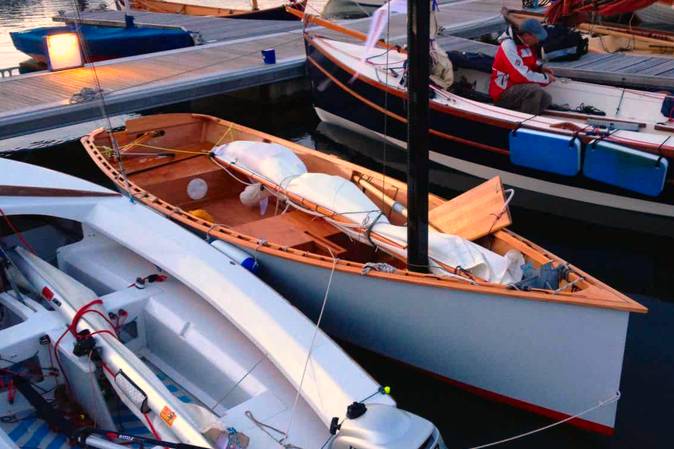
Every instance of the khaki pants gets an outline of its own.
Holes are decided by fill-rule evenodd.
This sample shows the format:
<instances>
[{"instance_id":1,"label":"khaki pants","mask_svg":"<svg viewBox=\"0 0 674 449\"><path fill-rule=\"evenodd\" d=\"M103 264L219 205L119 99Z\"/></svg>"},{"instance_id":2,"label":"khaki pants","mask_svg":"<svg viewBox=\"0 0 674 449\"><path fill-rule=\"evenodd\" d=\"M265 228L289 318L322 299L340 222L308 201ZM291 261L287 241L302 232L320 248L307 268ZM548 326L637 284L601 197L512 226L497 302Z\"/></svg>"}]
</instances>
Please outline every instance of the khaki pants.
<instances>
[{"instance_id":1,"label":"khaki pants","mask_svg":"<svg viewBox=\"0 0 674 449\"><path fill-rule=\"evenodd\" d=\"M536 115L540 114L550 105L552 100L550 94L545 91L539 84L529 83L514 85L505 90L495 104L500 107Z\"/></svg>"}]
</instances>

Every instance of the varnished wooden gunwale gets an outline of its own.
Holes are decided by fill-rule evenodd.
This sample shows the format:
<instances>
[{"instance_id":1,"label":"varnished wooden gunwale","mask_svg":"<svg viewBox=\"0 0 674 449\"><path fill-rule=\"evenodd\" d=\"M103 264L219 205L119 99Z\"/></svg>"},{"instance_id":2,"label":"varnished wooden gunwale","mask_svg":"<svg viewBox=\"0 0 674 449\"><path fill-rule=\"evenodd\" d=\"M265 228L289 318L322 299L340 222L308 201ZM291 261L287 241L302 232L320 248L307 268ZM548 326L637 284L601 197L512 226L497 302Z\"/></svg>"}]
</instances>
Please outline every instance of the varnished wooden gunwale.
<instances>
[{"instance_id":1,"label":"varnished wooden gunwale","mask_svg":"<svg viewBox=\"0 0 674 449\"><path fill-rule=\"evenodd\" d=\"M515 130L520 128L545 131L552 134L556 134L579 139L582 143L587 144L594 142L596 137L585 132L563 127L554 127L537 126L534 120L525 120L521 122L516 122L470 111L466 111L454 106L431 102L430 108L444 114L470 120L488 125L498 126L510 130ZM403 99L407 99L407 92L394 88L364 76L358 76L354 69L346 65L330 54L323 46L330 45L326 42L317 42L314 37L305 33L305 40L320 52L324 57L354 78L391 95ZM637 150L669 158L674 158L674 145L665 144L657 144L644 141L634 141L612 135L601 140L622 144ZM323 68L311 57L307 57L308 62L315 66L343 90L373 108L405 124L407 119L394 114L375 104L364 99ZM509 149L490 146L474 141L469 141L431 129L430 133L451 141L456 141L462 143L468 143L472 146L505 155L509 154ZM318 36L321 39L326 39Z\"/></svg>"},{"instance_id":2,"label":"varnished wooden gunwale","mask_svg":"<svg viewBox=\"0 0 674 449\"><path fill-rule=\"evenodd\" d=\"M194 5L177 1L157 0L132 0L131 5L133 9L152 12L182 14L193 16L209 16L235 18L238 16L247 16L258 13L265 14L272 12L284 13L286 9L285 5L274 6L269 8L255 9L253 7L246 9L228 8L224 8L208 6ZM305 3L300 3L301 7Z\"/></svg>"},{"instance_id":3,"label":"varnished wooden gunwale","mask_svg":"<svg viewBox=\"0 0 674 449\"><path fill-rule=\"evenodd\" d=\"M364 263L336 259L307 251L284 247L271 242L265 242L222 225L215 224L195 216L163 200L123 177L112 162L108 160L94 143L97 136L103 135L104 130L99 129L82 138L82 143L93 160L107 176L136 199L172 219L211 237L291 261L332 270L333 264L338 271L361 276ZM575 276L582 277L590 287L576 292L556 292L542 290L522 291L512 290L497 284L474 283L428 274L423 274L400 269L393 273L371 271L366 275L397 282L412 283L421 286L452 289L509 298L549 302L631 312L644 313L647 309L631 299L606 285L574 266L569 265ZM258 140L278 143L291 149L299 155L305 154L323 160L327 163L340 165L351 171L382 180L381 174L329 155L305 148L299 145L231 122L200 114L167 114L153 117L160 123L163 117L168 119L175 116L190 117L196 122L211 122L225 129L235 129L238 133L253 136ZM535 251L541 260L550 260L559 265L567 262L508 230L501 230L495 234L495 238L505 238L526 252ZM406 186L399 181L386 177L385 183L403 192ZM429 195L431 209L443 203L442 199L434 195Z\"/></svg>"}]
</instances>

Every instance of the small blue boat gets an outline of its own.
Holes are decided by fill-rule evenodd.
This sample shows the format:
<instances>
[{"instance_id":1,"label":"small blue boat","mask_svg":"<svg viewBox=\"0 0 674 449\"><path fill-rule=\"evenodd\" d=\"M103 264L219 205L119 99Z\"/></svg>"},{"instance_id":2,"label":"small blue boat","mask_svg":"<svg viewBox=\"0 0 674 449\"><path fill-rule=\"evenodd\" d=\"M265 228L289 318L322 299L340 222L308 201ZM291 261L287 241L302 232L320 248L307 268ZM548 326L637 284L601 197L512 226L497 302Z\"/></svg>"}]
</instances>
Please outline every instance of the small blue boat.
<instances>
[{"instance_id":1,"label":"small blue boat","mask_svg":"<svg viewBox=\"0 0 674 449\"><path fill-rule=\"evenodd\" d=\"M124 27L81 25L79 29L81 41L85 50L84 54L86 62L105 60L193 46L195 42L189 32L179 29L142 28L133 26ZM10 33L14 46L20 51L27 54L37 61L43 63L47 63L47 52L44 39L47 35L76 31L74 26L61 26L59 27L43 27L17 32Z\"/></svg>"}]
</instances>

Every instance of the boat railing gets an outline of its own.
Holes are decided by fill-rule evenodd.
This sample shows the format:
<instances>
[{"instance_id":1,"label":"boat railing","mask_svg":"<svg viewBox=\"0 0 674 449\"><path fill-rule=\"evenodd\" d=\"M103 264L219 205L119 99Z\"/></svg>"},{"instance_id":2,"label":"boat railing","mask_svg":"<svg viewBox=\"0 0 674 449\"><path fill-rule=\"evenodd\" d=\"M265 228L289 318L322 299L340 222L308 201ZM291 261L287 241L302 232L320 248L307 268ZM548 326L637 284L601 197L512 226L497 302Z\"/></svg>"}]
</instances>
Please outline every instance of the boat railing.
<instances>
[{"instance_id":1,"label":"boat railing","mask_svg":"<svg viewBox=\"0 0 674 449\"><path fill-rule=\"evenodd\" d=\"M15 67L0 68L0 74L1 78L9 78L20 74L19 67L17 66L13 66Z\"/></svg>"}]
</instances>

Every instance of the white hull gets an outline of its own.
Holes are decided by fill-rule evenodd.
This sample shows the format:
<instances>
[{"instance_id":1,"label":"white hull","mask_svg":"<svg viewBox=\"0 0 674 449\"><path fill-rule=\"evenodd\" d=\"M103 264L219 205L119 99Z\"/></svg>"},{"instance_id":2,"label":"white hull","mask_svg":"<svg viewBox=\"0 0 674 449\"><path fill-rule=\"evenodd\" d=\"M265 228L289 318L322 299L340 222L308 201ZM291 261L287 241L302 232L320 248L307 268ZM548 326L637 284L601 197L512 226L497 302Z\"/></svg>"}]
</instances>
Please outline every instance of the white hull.
<instances>
[{"instance_id":1,"label":"white hull","mask_svg":"<svg viewBox=\"0 0 674 449\"><path fill-rule=\"evenodd\" d=\"M628 322L628 312L524 300L402 283L338 271L334 275L322 328L336 337L442 377L478 393L552 417L571 416L613 397L619 390L624 348ZM284 294L312 319L318 315L330 270L290 261L259 253L258 257L267 281ZM586 422L576 424L607 434L614 426L617 404L613 403L582 417Z\"/></svg>"},{"instance_id":2,"label":"white hull","mask_svg":"<svg viewBox=\"0 0 674 449\"><path fill-rule=\"evenodd\" d=\"M430 160L446 167L475 177L479 179L486 180L499 175L505 185L547 196L560 198L571 201L583 203L589 206L597 206L640 214L647 214L674 222L674 207L666 204L596 191L546 181L501 170L430 151ZM379 140L383 140L406 150L406 143L373 131L353 122L319 108L315 108L317 114L321 120ZM573 216L573 211L565 211L555 207L553 202L547 201L548 205L554 207L549 212ZM667 229L662 232L667 233Z\"/></svg>"},{"instance_id":3,"label":"white hull","mask_svg":"<svg viewBox=\"0 0 674 449\"><path fill-rule=\"evenodd\" d=\"M76 339L66 328L71 318L79 316L77 329L108 330L93 337L102 349L101 366L122 401L158 439L193 443L201 447L216 447L214 438L226 437L232 426L249 437L251 449L272 449L280 446L263 425L287 431L284 442L306 448L318 448L330 438L327 448L343 448L347 441L364 448L417 447L426 440L443 447L439 433L429 421L395 408L394 401L330 339L263 282L201 239L148 208L101 187L54 172L11 161L0 162L4 185L0 186L0 206L6 216L26 215L58 220L37 248L50 248L40 257L58 260L58 268L39 259L17 264L37 294L27 295L25 310L10 321L0 320L0 369L39 357L38 369L53 365L48 362L52 351L63 383L69 384L78 403L104 431L117 426L98 381L90 350L75 351ZM328 430L333 417L343 416L349 403L367 398L367 412L361 419L346 421L333 439ZM4 401L0 401L0 416L35 411L25 400ZM62 314L51 312L31 299L40 296L62 310ZM136 386L120 386L121 369ZM152 275L164 275L160 281L134 282ZM404 431L393 433L380 422ZM63 227L70 243L60 241ZM175 384L173 391L164 383L167 378ZM49 335L49 344L41 344L43 335ZM43 311L43 319L31 319ZM111 311L121 320L109 317Z\"/></svg>"}]
</instances>

